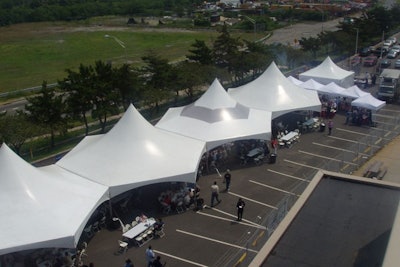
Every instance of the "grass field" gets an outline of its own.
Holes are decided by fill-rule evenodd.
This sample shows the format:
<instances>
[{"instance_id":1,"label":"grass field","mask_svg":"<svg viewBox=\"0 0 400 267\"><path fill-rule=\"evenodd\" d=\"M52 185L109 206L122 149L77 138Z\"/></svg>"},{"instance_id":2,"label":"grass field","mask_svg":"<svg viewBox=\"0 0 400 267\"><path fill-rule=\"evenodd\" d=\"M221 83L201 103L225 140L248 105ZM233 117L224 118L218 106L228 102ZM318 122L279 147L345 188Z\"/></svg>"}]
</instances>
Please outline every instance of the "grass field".
<instances>
[{"instance_id":1,"label":"grass field","mask_svg":"<svg viewBox=\"0 0 400 267\"><path fill-rule=\"evenodd\" d=\"M66 77L66 69L76 70L80 63L87 65L94 65L95 60L110 61L114 64L120 64L127 62L133 65L140 65L142 56L150 51L172 61L184 58L195 39L211 42L218 34L215 29L198 31L173 28L160 28L156 26L140 27L142 26L126 27L126 18L97 18L86 21L19 24L6 27L0 27L0 93L8 92L31 87L40 86L44 80L51 84ZM232 36L239 36L243 39L253 40L254 35L250 33L237 33ZM119 45L114 38L105 38L106 33L124 42L126 49Z\"/></svg>"}]
</instances>

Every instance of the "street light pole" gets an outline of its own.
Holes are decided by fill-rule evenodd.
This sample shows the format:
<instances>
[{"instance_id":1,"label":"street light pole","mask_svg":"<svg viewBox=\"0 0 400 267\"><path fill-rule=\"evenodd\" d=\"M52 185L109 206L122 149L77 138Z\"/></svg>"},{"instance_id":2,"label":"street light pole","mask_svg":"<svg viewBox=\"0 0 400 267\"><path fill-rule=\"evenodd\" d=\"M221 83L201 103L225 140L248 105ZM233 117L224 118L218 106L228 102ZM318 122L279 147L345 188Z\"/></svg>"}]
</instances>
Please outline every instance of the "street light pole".
<instances>
[{"instance_id":1,"label":"street light pole","mask_svg":"<svg viewBox=\"0 0 400 267\"><path fill-rule=\"evenodd\" d=\"M358 48L358 42L359 34L359 30L360 29L356 28L356 36L355 51L355 56L357 54Z\"/></svg>"},{"instance_id":2,"label":"street light pole","mask_svg":"<svg viewBox=\"0 0 400 267\"><path fill-rule=\"evenodd\" d=\"M120 45L124 50L126 63L128 63L128 59L127 54L125 43L116 37L111 35L106 34L104 37L106 38L110 38L114 39L114 41Z\"/></svg>"}]
</instances>

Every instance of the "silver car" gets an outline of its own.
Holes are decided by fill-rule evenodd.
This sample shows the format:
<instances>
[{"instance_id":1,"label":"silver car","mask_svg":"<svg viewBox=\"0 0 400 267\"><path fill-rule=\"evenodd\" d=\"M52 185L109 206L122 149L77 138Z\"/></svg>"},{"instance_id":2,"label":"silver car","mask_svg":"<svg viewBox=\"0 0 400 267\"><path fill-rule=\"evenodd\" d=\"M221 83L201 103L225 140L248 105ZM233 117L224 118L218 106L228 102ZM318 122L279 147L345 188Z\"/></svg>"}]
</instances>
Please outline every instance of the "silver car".
<instances>
[{"instance_id":1,"label":"silver car","mask_svg":"<svg viewBox=\"0 0 400 267\"><path fill-rule=\"evenodd\" d=\"M388 58L393 59L397 57L398 56L398 52L392 49L388 52L387 57Z\"/></svg>"},{"instance_id":2,"label":"silver car","mask_svg":"<svg viewBox=\"0 0 400 267\"><path fill-rule=\"evenodd\" d=\"M397 68L400 68L400 59L399 59L397 60L396 60L394 65L396 69Z\"/></svg>"}]
</instances>

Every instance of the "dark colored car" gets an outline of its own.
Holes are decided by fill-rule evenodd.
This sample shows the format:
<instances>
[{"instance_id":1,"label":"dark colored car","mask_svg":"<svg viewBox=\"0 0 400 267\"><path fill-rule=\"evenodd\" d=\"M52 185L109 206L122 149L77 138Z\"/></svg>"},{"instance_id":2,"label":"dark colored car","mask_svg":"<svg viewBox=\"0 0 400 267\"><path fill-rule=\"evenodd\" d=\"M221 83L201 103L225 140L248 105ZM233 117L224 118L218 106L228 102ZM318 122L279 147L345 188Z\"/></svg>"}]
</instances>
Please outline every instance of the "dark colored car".
<instances>
[{"instance_id":1,"label":"dark colored car","mask_svg":"<svg viewBox=\"0 0 400 267\"><path fill-rule=\"evenodd\" d=\"M365 47L363 48L359 51L359 55L363 57L368 56L370 55L372 51L371 50L369 47Z\"/></svg>"},{"instance_id":2,"label":"dark colored car","mask_svg":"<svg viewBox=\"0 0 400 267\"><path fill-rule=\"evenodd\" d=\"M375 66L377 63L377 57L375 56L369 56L365 58L363 64L363 65L367 67L370 66Z\"/></svg>"},{"instance_id":3,"label":"dark colored car","mask_svg":"<svg viewBox=\"0 0 400 267\"><path fill-rule=\"evenodd\" d=\"M381 56L379 55L385 56L388 52L388 48L386 47L377 47L376 49L372 51L374 55Z\"/></svg>"},{"instance_id":4,"label":"dark colored car","mask_svg":"<svg viewBox=\"0 0 400 267\"><path fill-rule=\"evenodd\" d=\"M395 68L400 68L400 59L399 59L397 61L396 59L394 66L395 64Z\"/></svg>"},{"instance_id":5,"label":"dark colored car","mask_svg":"<svg viewBox=\"0 0 400 267\"><path fill-rule=\"evenodd\" d=\"M351 58L351 62L350 62L353 67L361 64L362 62L362 58L359 56L355 56Z\"/></svg>"},{"instance_id":6,"label":"dark colored car","mask_svg":"<svg viewBox=\"0 0 400 267\"><path fill-rule=\"evenodd\" d=\"M391 66L391 61L387 59L383 59L380 64L381 68L387 68Z\"/></svg>"}]
</instances>

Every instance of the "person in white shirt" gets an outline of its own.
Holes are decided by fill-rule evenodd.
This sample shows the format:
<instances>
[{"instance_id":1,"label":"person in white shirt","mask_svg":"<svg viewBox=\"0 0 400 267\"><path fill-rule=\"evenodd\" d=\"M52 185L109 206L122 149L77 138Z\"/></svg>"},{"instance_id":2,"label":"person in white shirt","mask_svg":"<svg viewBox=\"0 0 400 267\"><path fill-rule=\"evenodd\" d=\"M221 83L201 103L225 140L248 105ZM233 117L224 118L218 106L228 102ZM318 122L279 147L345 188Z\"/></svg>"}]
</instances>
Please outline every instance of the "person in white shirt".
<instances>
[{"instance_id":1,"label":"person in white shirt","mask_svg":"<svg viewBox=\"0 0 400 267\"><path fill-rule=\"evenodd\" d=\"M213 185L211 187L212 194L211 195L211 207L215 206L214 205L214 200L217 200L219 204L222 201L219 198L219 185L218 187L216 180Z\"/></svg>"}]
</instances>

